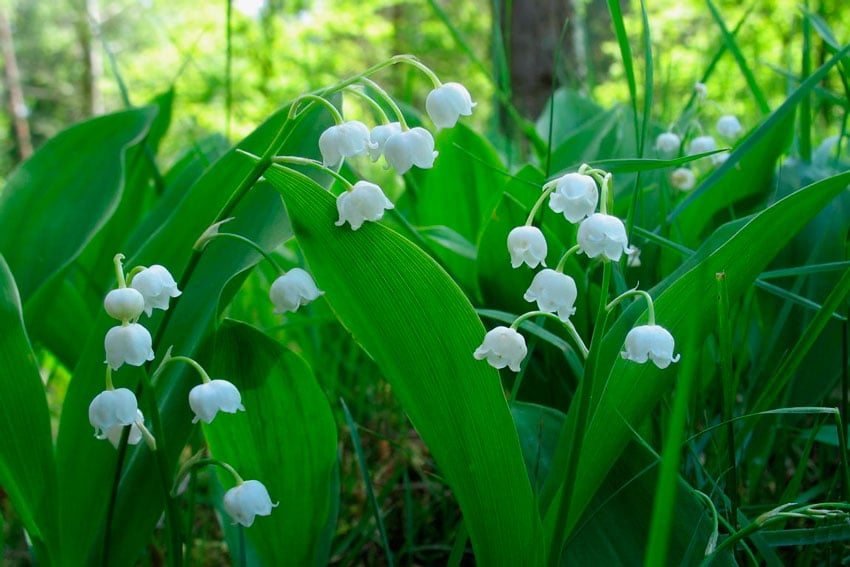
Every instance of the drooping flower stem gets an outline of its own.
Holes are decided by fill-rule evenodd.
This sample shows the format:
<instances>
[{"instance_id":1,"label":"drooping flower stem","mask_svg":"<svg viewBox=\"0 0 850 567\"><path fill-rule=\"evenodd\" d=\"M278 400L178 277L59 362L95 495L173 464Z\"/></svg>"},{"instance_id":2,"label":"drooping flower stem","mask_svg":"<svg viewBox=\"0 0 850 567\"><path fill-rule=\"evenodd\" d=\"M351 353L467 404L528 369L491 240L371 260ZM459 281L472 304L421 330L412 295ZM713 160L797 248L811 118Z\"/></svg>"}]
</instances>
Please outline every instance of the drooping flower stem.
<instances>
[{"instance_id":1,"label":"drooping flower stem","mask_svg":"<svg viewBox=\"0 0 850 567\"><path fill-rule=\"evenodd\" d=\"M191 358L182 355L172 356L170 354L170 347L164 358L153 374L152 381L156 381L166 365L173 362L183 362L193 367L199 374L203 383L209 383L211 380L209 376L205 370L198 362Z\"/></svg>"},{"instance_id":2,"label":"drooping flower stem","mask_svg":"<svg viewBox=\"0 0 850 567\"><path fill-rule=\"evenodd\" d=\"M123 269L122 262L126 257L121 253L119 253L114 256L113 261L116 275L116 279L118 284L118 288L127 288L127 283Z\"/></svg>"},{"instance_id":3,"label":"drooping flower stem","mask_svg":"<svg viewBox=\"0 0 850 567\"><path fill-rule=\"evenodd\" d=\"M362 99L378 116L381 123L385 124L391 122L391 121L382 107L371 97L361 89L352 85L345 88L345 90Z\"/></svg>"},{"instance_id":4,"label":"drooping flower stem","mask_svg":"<svg viewBox=\"0 0 850 567\"><path fill-rule=\"evenodd\" d=\"M537 200L530 211L525 223L525 226L531 226L538 211L549 195L554 191L557 186L555 182L551 182L543 186L543 192Z\"/></svg>"},{"instance_id":5,"label":"drooping flower stem","mask_svg":"<svg viewBox=\"0 0 850 567\"><path fill-rule=\"evenodd\" d=\"M559 273L563 273L564 268L567 261L571 255L578 251L581 247L580 245L576 244L565 252L562 256L557 265L555 271Z\"/></svg>"},{"instance_id":6,"label":"drooping flower stem","mask_svg":"<svg viewBox=\"0 0 850 567\"><path fill-rule=\"evenodd\" d=\"M372 80L364 76L360 80L360 82L372 88L384 101L392 110L396 116L401 126L402 132L409 129L401 109L393 99L382 87Z\"/></svg>"},{"instance_id":7,"label":"drooping flower stem","mask_svg":"<svg viewBox=\"0 0 850 567\"><path fill-rule=\"evenodd\" d=\"M343 176L338 172L325 166L320 162L316 160L294 156L275 156L272 160L273 163L278 164L283 164L287 163L291 164L302 165L314 168L333 176L345 186L346 190L350 191L353 189L353 185Z\"/></svg>"},{"instance_id":8,"label":"drooping flower stem","mask_svg":"<svg viewBox=\"0 0 850 567\"><path fill-rule=\"evenodd\" d=\"M605 306L606 311L609 312L620 302L627 297L638 295L643 297L646 299L648 306L648 325L655 325L655 315L654 304L651 296L647 291L636 289L627 291L615 298Z\"/></svg>"},{"instance_id":9,"label":"drooping flower stem","mask_svg":"<svg viewBox=\"0 0 850 567\"><path fill-rule=\"evenodd\" d=\"M226 233L223 232L208 236L207 241L220 238L229 239L243 243L253 248L260 254L270 263L273 265L277 272L283 273L284 271L277 261L270 255L258 244L245 236L233 233Z\"/></svg>"},{"instance_id":10,"label":"drooping flower stem","mask_svg":"<svg viewBox=\"0 0 850 567\"><path fill-rule=\"evenodd\" d=\"M509 328L516 330L525 320L539 315L551 318L562 324L566 329L575 342L582 357L586 359L588 354L588 349L572 322L568 320L565 321L553 313L542 311L530 311L516 318Z\"/></svg>"},{"instance_id":11,"label":"drooping flower stem","mask_svg":"<svg viewBox=\"0 0 850 567\"><path fill-rule=\"evenodd\" d=\"M430 68L413 56L407 55L397 56L398 60L393 62L400 62L405 63L423 72L432 82L435 88L442 86L442 83L438 77Z\"/></svg>"},{"instance_id":12,"label":"drooping flower stem","mask_svg":"<svg viewBox=\"0 0 850 567\"><path fill-rule=\"evenodd\" d=\"M105 390L114 390L114 386L112 380L112 371L111 367L107 363L106 367L105 386Z\"/></svg>"},{"instance_id":13,"label":"drooping flower stem","mask_svg":"<svg viewBox=\"0 0 850 567\"><path fill-rule=\"evenodd\" d=\"M244 480L231 465L213 458L202 458L204 451L203 449L183 463L175 478L173 485L170 492L172 497L176 497L178 488L186 476L191 472L196 469L212 465L225 469L228 473L232 475L237 485L243 484Z\"/></svg>"},{"instance_id":14,"label":"drooping flower stem","mask_svg":"<svg viewBox=\"0 0 850 567\"><path fill-rule=\"evenodd\" d=\"M340 124L344 122L344 120L340 112L331 102L321 96L312 94L307 94L299 97L292 102L288 115L287 121L292 119L299 113L297 112L301 102L306 101L314 102L325 106L326 108L334 118L335 124Z\"/></svg>"}]
</instances>

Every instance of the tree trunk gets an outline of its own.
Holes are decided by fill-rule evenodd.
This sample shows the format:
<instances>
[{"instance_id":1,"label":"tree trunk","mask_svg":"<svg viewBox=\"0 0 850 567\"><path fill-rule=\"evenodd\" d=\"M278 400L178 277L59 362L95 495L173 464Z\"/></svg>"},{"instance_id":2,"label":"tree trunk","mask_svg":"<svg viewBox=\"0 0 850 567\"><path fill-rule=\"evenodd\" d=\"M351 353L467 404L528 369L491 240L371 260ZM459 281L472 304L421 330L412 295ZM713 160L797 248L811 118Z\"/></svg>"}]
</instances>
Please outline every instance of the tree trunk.
<instances>
[{"instance_id":1,"label":"tree trunk","mask_svg":"<svg viewBox=\"0 0 850 567\"><path fill-rule=\"evenodd\" d=\"M4 68L4 74L8 100L8 107L14 130L17 148L21 161L25 160L32 155L33 151L31 135L27 118L28 111L24 99L20 76L14 46L12 28L4 10L0 7L0 49L5 63Z\"/></svg>"}]
</instances>

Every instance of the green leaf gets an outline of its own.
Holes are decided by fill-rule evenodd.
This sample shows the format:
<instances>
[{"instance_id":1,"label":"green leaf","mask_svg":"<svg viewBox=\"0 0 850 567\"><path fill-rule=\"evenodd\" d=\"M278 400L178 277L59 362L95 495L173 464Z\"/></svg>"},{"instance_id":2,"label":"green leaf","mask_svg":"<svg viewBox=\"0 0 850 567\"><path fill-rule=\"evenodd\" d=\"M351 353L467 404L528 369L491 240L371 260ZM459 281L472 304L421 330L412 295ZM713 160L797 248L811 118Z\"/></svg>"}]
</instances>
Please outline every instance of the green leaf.
<instances>
[{"instance_id":1,"label":"green leaf","mask_svg":"<svg viewBox=\"0 0 850 567\"><path fill-rule=\"evenodd\" d=\"M4 258L0 255L0 360L0 478L0 483L21 519L36 549L40 561L49 564L60 557L57 523L58 507L56 475L49 412L40 373L23 324L21 304L14 279Z\"/></svg>"},{"instance_id":2,"label":"green leaf","mask_svg":"<svg viewBox=\"0 0 850 567\"><path fill-rule=\"evenodd\" d=\"M318 283L339 319L377 364L431 452L460 505L478 563L485 565L541 564L542 560L542 534L516 431L506 404L498 374L484 362L476 361L471 354L484 338L484 329L465 296L431 258L402 237L378 223L369 223L356 232L334 226L337 215L333 196L303 176L276 167L267 171L266 178L282 193L301 248Z\"/></svg>"},{"instance_id":3,"label":"green leaf","mask_svg":"<svg viewBox=\"0 0 850 567\"><path fill-rule=\"evenodd\" d=\"M726 271L731 302L747 291L764 267L807 222L841 192L850 181L850 172L811 185L798 191L751 218L720 227L693 256L672 274L650 291L654 299L658 323L668 329L681 345L700 344L713 327L715 316L715 273ZM575 526L600 483L633 434L633 428L643 420L676 380L678 366L661 371L651 364L640 365L620 359L619 353L628 330L642 317L646 317L646 307L637 301L623 313L604 337L599 355L601 375L594 378L605 384L605 389L588 423L579 460L576 485L571 487L567 520L568 532ZM569 439L576 424L574 416L570 414L561 439ZM547 520L557 513L558 506L554 505L547 511ZM698 356L697 352L682 349L682 357ZM565 449L559 441L559 449L557 456ZM555 479L547 488L558 485Z\"/></svg>"},{"instance_id":4,"label":"green leaf","mask_svg":"<svg viewBox=\"0 0 850 567\"><path fill-rule=\"evenodd\" d=\"M204 431L212 456L233 466L243 478L259 480L266 486L273 501L281 504L267 517L258 517L253 525L244 531L266 565L310 565L316 562L320 534L327 520L331 504L331 487L337 449L336 425L327 399L311 370L304 360L261 332L243 323L225 321L203 350L211 355L208 370L212 376L230 380L240 391L246 412L233 415L219 414L211 424L204 424ZM225 487L234 485L230 474L224 473L219 475Z\"/></svg>"},{"instance_id":5,"label":"green leaf","mask_svg":"<svg viewBox=\"0 0 850 567\"><path fill-rule=\"evenodd\" d=\"M154 108L146 107L96 118L71 127L50 140L14 172L0 195L0 249L17 281L23 304L52 276L69 264L104 225L119 204L124 180L124 149L145 134L155 114Z\"/></svg>"}]
</instances>

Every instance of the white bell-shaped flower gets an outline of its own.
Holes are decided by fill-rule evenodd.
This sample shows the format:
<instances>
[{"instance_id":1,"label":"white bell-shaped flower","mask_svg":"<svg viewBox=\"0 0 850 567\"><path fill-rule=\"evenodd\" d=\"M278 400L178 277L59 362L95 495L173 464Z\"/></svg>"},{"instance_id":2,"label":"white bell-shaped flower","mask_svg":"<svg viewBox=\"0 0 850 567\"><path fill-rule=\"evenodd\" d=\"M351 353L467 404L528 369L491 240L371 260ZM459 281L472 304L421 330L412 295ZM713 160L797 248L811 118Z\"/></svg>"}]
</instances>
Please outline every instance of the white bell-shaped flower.
<instances>
[{"instance_id":1,"label":"white bell-shaped flower","mask_svg":"<svg viewBox=\"0 0 850 567\"><path fill-rule=\"evenodd\" d=\"M660 153L668 155L677 153L681 144L681 140L679 136L672 132L664 132L657 137L655 147Z\"/></svg>"},{"instance_id":2,"label":"white bell-shaped flower","mask_svg":"<svg viewBox=\"0 0 850 567\"><path fill-rule=\"evenodd\" d=\"M613 261L618 261L623 253L627 253L629 247L625 226L619 218L607 214L597 213L584 220L579 226L576 238L581 251L591 258L602 255Z\"/></svg>"},{"instance_id":3,"label":"white bell-shaped flower","mask_svg":"<svg viewBox=\"0 0 850 567\"><path fill-rule=\"evenodd\" d=\"M319 137L319 147L323 160L323 164L327 167L337 167L344 159L364 154L374 146L370 141L370 133L368 127L360 121L348 121L328 128Z\"/></svg>"},{"instance_id":4,"label":"white bell-shaped flower","mask_svg":"<svg viewBox=\"0 0 850 567\"><path fill-rule=\"evenodd\" d=\"M399 122L393 122L386 124L378 125L373 128L370 135L371 145L369 149L370 156L373 162L378 160L383 153L388 138L393 135L401 133L401 126Z\"/></svg>"},{"instance_id":5,"label":"white bell-shaped flower","mask_svg":"<svg viewBox=\"0 0 850 567\"><path fill-rule=\"evenodd\" d=\"M720 136L729 139L734 139L739 136L743 129L742 125L736 116L730 115L724 115L719 118L716 124L716 128Z\"/></svg>"},{"instance_id":6,"label":"white bell-shaped flower","mask_svg":"<svg viewBox=\"0 0 850 567\"><path fill-rule=\"evenodd\" d=\"M632 268L636 268L641 266L642 264L640 257L641 255L641 250L638 246L630 245L626 251L627 259L626 266Z\"/></svg>"},{"instance_id":7,"label":"white bell-shaped flower","mask_svg":"<svg viewBox=\"0 0 850 567\"><path fill-rule=\"evenodd\" d=\"M713 151L717 149L717 145L715 139L711 136L699 136L692 139L688 147L688 155L694 155Z\"/></svg>"},{"instance_id":8,"label":"white bell-shaped flower","mask_svg":"<svg viewBox=\"0 0 850 567\"><path fill-rule=\"evenodd\" d=\"M708 94L708 90L707 85L701 82L697 82L694 87L697 95L698 100L703 101L707 100Z\"/></svg>"},{"instance_id":9,"label":"white bell-shaped flower","mask_svg":"<svg viewBox=\"0 0 850 567\"><path fill-rule=\"evenodd\" d=\"M246 527L250 527L253 523L256 515L268 516L279 503L272 503L271 499L266 488L261 482L254 480L249 480L241 483L227 491L224 496L224 508L234 521Z\"/></svg>"},{"instance_id":10,"label":"white bell-shaped flower","mask_svg":"<svg viewBox=\"0 0 850 567\"><path fill-rule=\"evenodd\" d=\"M170 298L181 296L181 292L177 287L176 281L167 269L160 265L153 265L142 270L133 276L131 286L143 295L145 302L144 312L150 317L154 309L168 310Z\"/></svg>"},{"instance_id":11,"label":"white bell-shaped flower","mask_svg":"<svg viewBox=\"0 0 850 567\"><path fill-rule=\"evenodd\" d=\"M599 195L596 183L593 178L587 175L576 173L568 173L556 180L556 190L550 194L549 207L553 212L562 213L569 222L576 223L594 213L599 199Z\"/></svg>"},{"instance_id":12,"label":"white bell-shaped flower","mask_svg":"<svg viewBox=\"0 0 850 567\"><path fill-rule=\"evenodd\" d=\"M530 286L523 296L525 300L531 302L536 301L539 310L552 313L557 312L558 317L563 321L567 321L571 315L575 313L574 305L577 297L577 287L573 278L565 274L546 268L536 274Z\"/></svg>"},{"instance_id":13,"label":"white bell-shaped flower","mask_svg":"<svg viewBox=\"0 0 850 567\"><path fill-rule=\"evenodd\" d=\"M545 265L545 258L547 254L547 243L541 230L534 226L520 226L511 230L507 238L507 244L511 259L512 268L517 268L525 262L529 267L535 268L540 264Z\"/></svg>"},{"instance_id":14,"label":"white bell-shaped flower","mask_svg":"<svg viewBox=\"0 0 850 567\"><path fill-rule=\"evenodd\" d=\"M472 102L470 92L462 85L455 82L445 83L431 91L426 98L426 111L438 129L454 127L461 115L468 116L472 114L472 109L477 103Z\"/></svg>"},{"instance_id":15,"label":"white bell-shaped flower","mask_svg":"<svg viewBox=\"0 0 850 567\"><path fill-rule=\"evenodd\" d=\"M139 424L143 424L144 417L141 411L137 409L134 421L132 423L127 442L130 445L136 445L143 439L143 434L140 428ZM125 425L117 424L107 430L105 436L116 449L118 448L123 432Z\"/></svg>"},{"instance_id":16,"label":"white bell-shaped flower","mask_svg":"<svg viewBox=\"0 0 850 567\"><path fill-rule=\"evenodd\" d=\"M113 370L117 370L125 363L134 366L141 366L146 362L154 359L154 353L152 349L152 338L148 330L138 323L132 323L111 328L106 334L104 342L107 363Z\"/></svg>"},{"instance_id":17,"label":"white bell-shaped flower","mask_svg":"<svg viewBox=\"0 0 850 567\"><path fill-rule=\"evenodd\" d=\"M420 168L432 168L438 152L434 151L435 143L432 134L420 126L391 135L387 138L384 148L384 154L387 164L400 174L404 174L414 165Z\"/></svg>"},{"instance_id":18,"label":"white bell-shaped flower","mask_svg":"<svg viewBox=\"0 0 850 567\"><path fill-rule=\"evenodd\" d=\"M658 325L644 325L635 327L627 334L625 341L625 349L621 354L622 358L639 363L644 363L651 359L658 368L665 369L672 363L678 362L680 355L674 355L674 337L664 328Z\"/></svg>"},{"instance_id":19,"label":"white bell-shaped flower","mask_svg":"<svg viewBox=\"0 0 850 567\"><path fill-rule=\"evenodd\" d=\"M145 308L145 298L137 289L130 287L112 289L106 296L104 300L104 307L107 313L112 317L121 321L127 321L137 319Z\"/></svg>"},{"instance_id":20,"label":"white bell-shaped flower","mask_svg":"<svg viewBox=\"0 0 850 567\"><path fill-rule=\"evenodd\" d=\"M486 335L483 342L473 353L474 358L478 360L486 359L489 364L498 370L508 366L513 372L519 372L521 363L527 354L527 347L524 337L514 329L503 326L499 326L490 330Z\"/></svg>"},{"instance_id":21,"label":"white bell-shaped flower","mask_svg":"<svg viewBox=\"0 0 850 567\"><path fill-rule=\"evenodd\" d=\"M241 395L238 389L230 381L216 379L198 385L192 388L189 394L189 406L196 415L191 422L195 423L200 420L206 423L210 423L219 411L233 413L246 410L241 402Z\"/></svg>"},{"instance_id":22,"label":"white bell-shaped flower","mask_svg":"<svg viewBox=\"0 0 850 567\"><path fill-rule=\"evenodd\" d=\"M680 167L673 171L670 176L671 185L675 188L681 191L689 191L694 188L696 181L695 175L691 169L686 167Z\"/></svg>"},{"instance_id":23,"label":"white bell-shaped flower","mask_svg":"<svg viewBox=\"0 0 850 567\"><path fill-rule=\"evenodd\" d=\"M319 290L311 275L301 268L292 268L274 281L270 289L270 298L275 307L274 313L279 314L290 311L295 312L302 306L318 298L324 291Z\"/></svg>"},{"instance_id":24,"label":"white bell-shaped flower","mask_svg":"<svg viewBox=\"0 0 850 567\"><path fill-rule=\"evenodd\" d=\"M345 222L349 222L352 230L356 230L360 228L364 221L377 221L382 218L385 210L394 208L393 204L384 194L378 185L364 181L358 181L350 191L345 191L339 195L336 202L339 215L339 220L334 224L341 227Z\"/></svg>"},{"instance_id":25,"label":"white bell-shaped flower","mask_svg":"<svg viewBox=\"0 0 850 567\"><path fill-rule=\"evenodd\" d=\"M119 389L106 390L97 395L89 405L89 415L90 423L95 430L95 436L99 439L106 438L110 430L115 427L119 428L133 423L137 417L138 404L135 394L127 388L117 388Z\"/></svg>"}]
</instances>

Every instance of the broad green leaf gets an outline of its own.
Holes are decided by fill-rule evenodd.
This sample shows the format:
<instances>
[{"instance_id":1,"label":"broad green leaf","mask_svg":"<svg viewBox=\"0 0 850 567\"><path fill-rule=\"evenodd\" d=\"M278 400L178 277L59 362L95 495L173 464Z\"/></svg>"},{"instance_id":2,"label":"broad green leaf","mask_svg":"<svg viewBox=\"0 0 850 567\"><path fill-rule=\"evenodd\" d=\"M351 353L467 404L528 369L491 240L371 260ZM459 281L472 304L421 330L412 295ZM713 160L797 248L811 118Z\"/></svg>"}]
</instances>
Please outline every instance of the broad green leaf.
<instances>
[{"instance_id":1,"label":"broad green leaf","mask_svg":"<svg viewBox=\"0 0 850 567\"><path fill-rule=\"evenodd\" d=\"M154 108L146 107L96 118L71 127L50 140L14 172L0 195L0 249L17 281L22 303L26 303L42 284L69 264L104 225L119 204L125 173L124 149L145 134L155 114Z\"/></svg>"},{"instance_id":2,"label":"broad green leaf","mask_svg":"<svg viewBox=\"0 0 850 567\"><path fill-rule=\"evenodd\" d=\"M55 463L49 413L41 376L23 324L21 301L14 279L4 258L0 254L0 482L20 517L36 549L40 561L48 565L60 557L57 523L58 504Z\"/></svg>"},{"instance_id":3,"label":"broad green leaf","mask_svg":"<svg viewBox=\"0 0 850 567\"><path fill-rule=\"evenodd\" d=\"M850 172L811 185L798 191L751 218L720 227L714 236L676 271L650 291L654 299L658 323L668 329L677 339L677 345L700 344L712 328L715 318L715 272L726 271L730 301L734 301L746 291L769 262L802 227L845 188L850 180ZM579 458L576 484L570 488L569 510L557 511L559 502L563 502L559 494L547 512L547 525L555 513L567 513L568 533L575 527L593 494L631 437L634 429L672 386L676 378L676 365L663 371L650 364L640 365L620 359L619 353L628 330L646 313L645 305L636 302L621 315L603 339L598 366L605 389L592 414L584 434L583 451ZM570 414L562 436L556 460L563 449L563 440L570 438L575 418ZM544 506L553 493L549 491L558 484L555 479L544 491ZM682 350L681 356L698 356L696 352ZM563 538L569 534L555 534Z\"/></svg>"},{"instance_id":4,"label":"broad green leaf","mask_svg":"<svg viewBox=\"0 0 850 567\"><path fill-rule=\"evenodd\" d=\"M368 223L357 232L334 226L337 216L333 196L303 176L274 167L265 176L283 195L298 241L313 274L339 319L377 364L431 452L460 505L478 563L485 565L534 565L542 562L542 534L517 436L496 371L471 356L486 332L465 296L431 258L402 237L378 223Z\"/></svg>"},{"instance_id":5,"label":"broad green leaf","mask_svg":"<svg viewBox=\"0 0 850 567\"><path fill-rule=\"evenodd\" d=\"M246 411L235 415L219 415L203 428L212 456L230 464L245 479L259 480L265 484L273 500L281 503L270 516L257 518L253 526L244 531L266 565L315 565L320 534L330 512L330 491L337 450L336 424L327 399L311 370L304 360L261 332L245 324L227 321L207 343L210 376L226 377L239 388ZM234 485L229 473L219 474L226 488Z\"/></svg>"}]
</instances>

